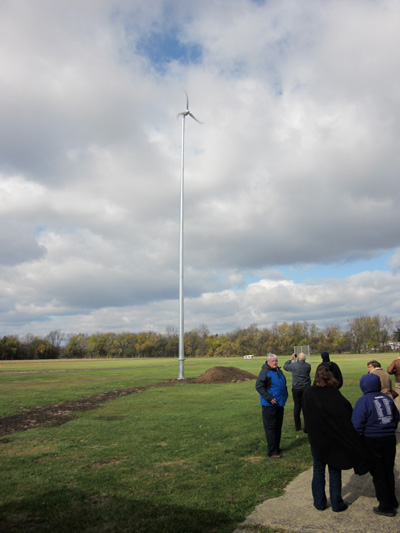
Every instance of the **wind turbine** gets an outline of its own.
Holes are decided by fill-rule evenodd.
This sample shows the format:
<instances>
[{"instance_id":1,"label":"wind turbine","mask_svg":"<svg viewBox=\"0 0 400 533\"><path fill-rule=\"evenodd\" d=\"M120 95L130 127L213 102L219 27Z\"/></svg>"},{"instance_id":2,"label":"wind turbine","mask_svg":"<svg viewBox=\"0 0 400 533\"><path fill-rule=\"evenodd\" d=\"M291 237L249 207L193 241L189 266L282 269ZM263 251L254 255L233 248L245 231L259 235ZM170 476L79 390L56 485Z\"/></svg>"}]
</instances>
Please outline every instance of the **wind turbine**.
<instances>
[{"instance_id":1,"label":"wind turbine","mask_svg":"<svg viewBox=\"0 0 400 533\"><path fill-rule=\"evenodd\" d=\"M180 255L179 278L179 359L179 372L178 379L184 379L184 315L184 286L183 282L184 274L184 267L183 263L184 253L184 159L185 137L185 121L187 116L189 116L201 125L202 123L189 111L189 97L185 90L186 98L186 110L177 115L182 117L182 139L181 162L180 198Z\"/></svg>"}]
</instances>

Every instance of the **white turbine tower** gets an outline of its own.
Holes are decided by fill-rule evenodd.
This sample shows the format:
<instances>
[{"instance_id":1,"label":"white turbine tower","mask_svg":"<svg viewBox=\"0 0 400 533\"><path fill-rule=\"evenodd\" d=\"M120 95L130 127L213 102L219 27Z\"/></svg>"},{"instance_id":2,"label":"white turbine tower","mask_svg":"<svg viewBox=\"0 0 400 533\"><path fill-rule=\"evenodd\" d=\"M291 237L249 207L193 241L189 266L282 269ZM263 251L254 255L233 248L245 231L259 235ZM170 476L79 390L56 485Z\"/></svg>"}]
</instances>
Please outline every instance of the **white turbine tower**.
<instances>
[{"instance_id":1,"label":"white turbine tower","mask_svg":"<svg viewBox=\"0 0 400 533\"><path fill-rule=\"evenodd\" d=\"M181 163L180 199L180 256L179 279L179 317L180 321L179 330L179 372L178 379L184 379L184 315L184 286L183 282L184 274L184 159L185 137L185 120L188 115L198 123L203 124L189 111L189 100L188 95L185 90L186 98L186 110L177 115L182 117L182 140Z\"/></svg>"}]
</instances>

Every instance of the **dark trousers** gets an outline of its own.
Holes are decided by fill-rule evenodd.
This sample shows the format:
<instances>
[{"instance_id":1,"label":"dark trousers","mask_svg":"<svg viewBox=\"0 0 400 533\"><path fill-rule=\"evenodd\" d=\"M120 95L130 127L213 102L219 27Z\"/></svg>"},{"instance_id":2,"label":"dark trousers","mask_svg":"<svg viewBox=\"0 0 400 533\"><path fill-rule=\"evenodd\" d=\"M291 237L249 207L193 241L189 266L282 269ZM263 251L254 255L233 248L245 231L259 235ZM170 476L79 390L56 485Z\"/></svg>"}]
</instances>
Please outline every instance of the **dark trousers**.
<instances>
[{"instance_id":1,"label":"dark trousers","mask_svg":"<svg viewBox=\"0 0 400 533\"><path fill-rule=\"evenodd\" d=\"M376 496L379 503L379 509L385 511L392 511L397 507L398 503L395 492L394 466L396 451L396 438L394 434L389 436L375 438L371 437L365 437L365 443L367 448L370 453L371 464L372 464L370 471L373 478Z\"/></svg>"},{"instance_id":2,"label":"dark trousers","mask_svg":"<svg viewBox=\"0 0 400 533\"><path fill-rule=\"evenodd\" d=\"M283 420L284 408L279 406L262 406L262 416L263 424L267 442L267 452L268 456L276 455L280 453L280 444Z\"/></svg>"},{"instance_id":3,"label":"dark trousers","mask_svg":"<svg viewBox=\"0 0 400 533\"><path fill-rule=\"evenodd\" d=\"M325 490L325 482L326 464L322 462L316 457L312 448L311 449L313 460L313 469L312 490L314 505L317 510L324 510L327 504L327 500ZM328 464L329 480L329 489L331 505L333 511L338 512L342 511L345 505L341 495L342 486L341 479L341 471L331 467Z\"/></svg>"},{"instance_id":4,"label":"dark trousers","mask_svg":"<svg viewBox=\"0 0 400 533\"><path fill-rule=\"evenodd\" d=\"M304 389L298 389L292 388L292 392L294 404L294 408L293 415L294 413L295 430L300 432L301 428L301 418L300 416L302 408L302 398L304 391Z\"/></svg>"}]
</instances>

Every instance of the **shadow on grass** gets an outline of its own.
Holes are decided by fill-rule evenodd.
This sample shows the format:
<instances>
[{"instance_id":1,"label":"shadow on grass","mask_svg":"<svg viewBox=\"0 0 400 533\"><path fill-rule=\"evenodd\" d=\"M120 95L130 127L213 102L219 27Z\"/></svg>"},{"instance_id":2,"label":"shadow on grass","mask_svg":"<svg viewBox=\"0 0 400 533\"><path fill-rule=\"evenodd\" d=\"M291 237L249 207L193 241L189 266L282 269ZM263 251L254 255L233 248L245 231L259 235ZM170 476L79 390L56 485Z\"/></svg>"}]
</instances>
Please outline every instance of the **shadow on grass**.
<instances>
[{"instance_id":1,"label":"shadow on grass","mask_svg":"<svg viewBox=\"0 0 400 533\"><path fill-rule=\"evenodd\" d=\"M306 442L308 445L308 438L306 434L304 433L300 433L298 438L293 438L288 445L285 445L285 451L295 450L296 449L302 447Z\"/></svg>"},{"instance_id":2,"label":"shadow on grass","mask_svg":"<svg viewBox=\"0 0 400 533\"><path fill-rule=\"evenodd\" d=\"M49 492L39 496L0 506L0 531L10 533L16 532L33 533L43 533L52 532L65 533L73 531L86 532L124 532L147 533L157 531L165 533L214 533L231 532L235 526L230 516L224 513L173 505L159 505L153 501L110 496L106 494L89 494L69 489Z\"/></svg>"}]
</instances>

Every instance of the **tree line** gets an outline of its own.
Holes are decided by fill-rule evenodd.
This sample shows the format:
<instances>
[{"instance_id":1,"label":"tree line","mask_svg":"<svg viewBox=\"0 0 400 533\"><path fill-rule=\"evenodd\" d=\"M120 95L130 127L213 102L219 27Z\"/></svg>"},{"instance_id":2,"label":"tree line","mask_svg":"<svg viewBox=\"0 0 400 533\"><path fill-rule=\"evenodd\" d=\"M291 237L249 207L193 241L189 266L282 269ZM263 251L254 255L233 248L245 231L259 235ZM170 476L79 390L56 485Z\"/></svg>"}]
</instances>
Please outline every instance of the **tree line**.
<instances>
[{"instance_id":1,"label":"tree line","mask_svg":"<svg viewBox=\"0 0 400 533\"><path fill-rule=\"evenodd\" d=\"M389 351L393 348L389 343L400 342L400 321L384 316L361 316L348 320L346 330L336 325L319 328L314 324L305 321L279 324L275 323L269 328L260 328L255 324L245 328L238 328L225 334L213 335L205 324L185 333L184 339L185 357L227 357L251 354L261 357L269 352L279 354L290 354L295 346L309 345L312 354L326 350L331 353L357 353L379 351ZM178 357L179 340L176 328L169 328L162 334L151 331L138 333L123 333L67 334L60 331L53 331L44 337L39 337L29 334L22 337L14 336L4 336L0 341L0 360L46 359L69 358L109 358Z\"/></svg>"}]
</instances>

